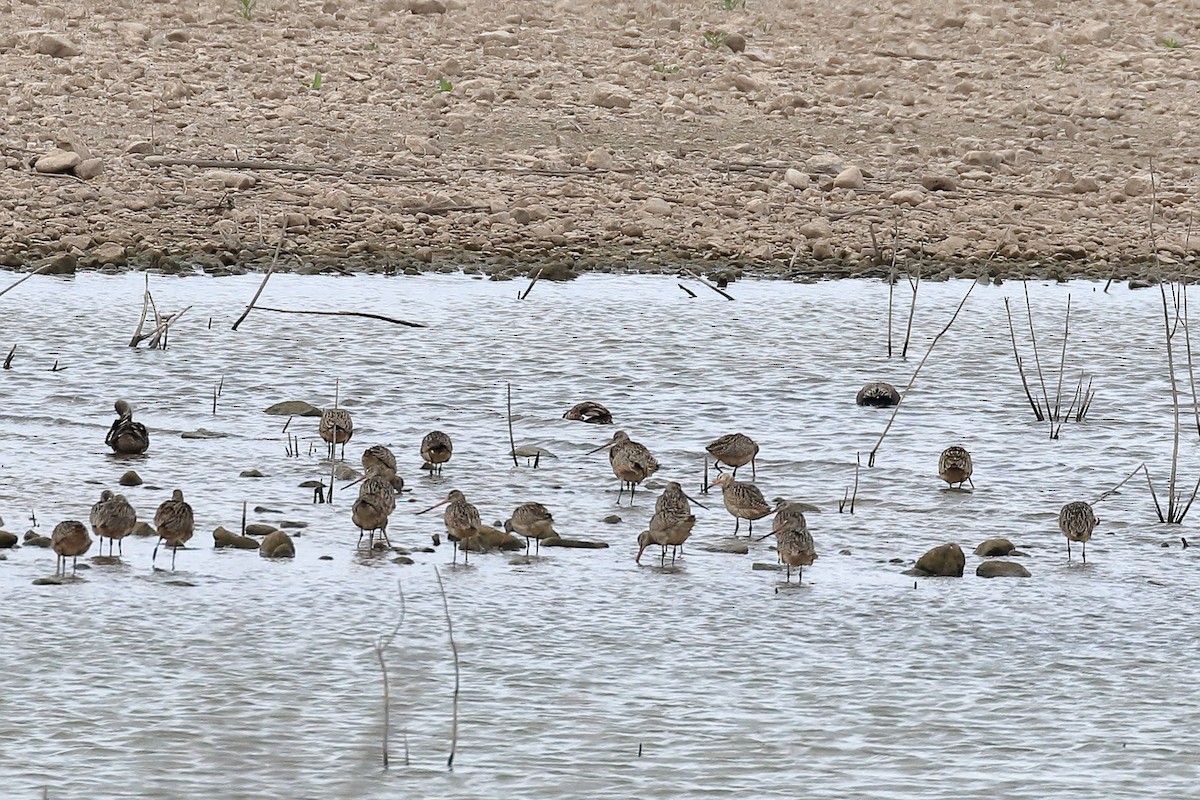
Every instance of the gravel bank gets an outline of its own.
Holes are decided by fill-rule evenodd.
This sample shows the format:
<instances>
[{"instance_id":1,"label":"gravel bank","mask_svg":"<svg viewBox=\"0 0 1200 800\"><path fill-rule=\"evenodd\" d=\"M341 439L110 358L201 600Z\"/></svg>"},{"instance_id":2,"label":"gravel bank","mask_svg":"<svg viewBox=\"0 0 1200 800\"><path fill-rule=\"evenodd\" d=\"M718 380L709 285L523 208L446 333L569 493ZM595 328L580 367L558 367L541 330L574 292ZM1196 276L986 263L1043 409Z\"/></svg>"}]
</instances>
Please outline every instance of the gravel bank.
<instances>
[{"instance_id":1,"label":"gravel bank","mask_svg":"<svg viewBox=\"0 0 1200 800\"><path fill-rule=\"evenodd\" d=\"M284 268L406 271L469 268L510 277L547 264L558 274L583 269L742 271L797 278L885 273L895 231L901 266L926 261L925 273L1153 278L1147 229L1155 167L1157 244L1168 270L1193 261L1200 235L1188 240L1200 146L1194 131L1200 94L1200 36L1181 4L1142 2L825 2L752 0L730 11L718 0L675 2L397 0L257 1L246 19L235 0L188 4L121 0L48 4L0 0L0 265L63 272L81 268L237 272L267 264L284 227Z\"/></svg>"}]
</instances>

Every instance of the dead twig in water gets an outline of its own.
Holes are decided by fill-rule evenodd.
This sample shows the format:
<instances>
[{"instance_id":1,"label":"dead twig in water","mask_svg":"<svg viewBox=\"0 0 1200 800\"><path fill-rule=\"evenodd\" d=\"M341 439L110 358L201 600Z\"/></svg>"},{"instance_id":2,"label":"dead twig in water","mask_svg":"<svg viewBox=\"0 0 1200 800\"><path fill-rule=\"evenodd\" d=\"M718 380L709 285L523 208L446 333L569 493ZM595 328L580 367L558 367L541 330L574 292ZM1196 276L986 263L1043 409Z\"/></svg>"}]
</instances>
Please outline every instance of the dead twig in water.
<instances>
[{"instance_id":1,"label":"dead twig in water","mask_svg":"<svg viewBox=\"0 0 1200 800\"><path fill-rule=\"evenodd\" d=\"M399 617L395 625L387 636L381 636L376 639L373 648L380 667L383 687L383 721L382 744L382 761L384 770L389 767L390 695L390 691L386 661L384 657L384 651L391 645L398 633L405 619L406 607L405 598L402 587L402 583L398 579L398 592L400 600L400 608ZM406 743L405 766L409 764Z\"/></svg>"},{"instance_id":2,"label":"dead twig in water","mask_svg":"<svg viewBox=\"0 0 1200 800\"><path fill-rule=\"evenodd\" d=\"M1050 415L1050 407L1048 394L1040 361L1040 357L1032 318L1031 305L1028 290L1028 282L1023 280L1023 284L1028 322L1030 330L1035 362L1042 391L1045 405L1045 414Z\"/></svg>"},{"instance_id":3,"label":"dead twig in water","mask_svg":"<svg viewBox=\"0 0 1200 800\"><path fill-rule=\"evenodd\" d=\"M449 639L454 660L455 676L452 711L451 747L447 762L448 769L452 770L456 751L458 726L458 706L460 687L460 667L458 653L453 634L452 622L445 590L443 582L436 565L434 571L437 578L447 622Z\"/></svg>"},{"instance_id":4,"label":"dead twig in water","mask_svg":"<svg viewBox=\"0 0 1200 800\"><path fill-rule=\"evenodd\" d=\"M17 345L14 344L10 350L8 354L3 363L3 369L7 370L11 370L11 364L17 348Z\"/></svg>"},{"instance_id":5,"label":"dead twig in water","mask_svg":"<svg viewBox=\"0 0 1200 800\"><path fill-rule=\"evenodd\" d=\"M889 420L877 442L869 454L868 467L874 467L877 452L883 441L893 424L898 412L921 370L940 339L951 327L967 301L977 282L973 282L947 324L932 340L926 353L920 361L901 396L901 400L897 403Z\"/></svg>"},{"instance_id":6,"label":"dead twig in water","mask_svg":"<svg viewBox=\"0 0 1200 800\"><path fill-rule=\"evenodd\" d=\"M373 319L415 328L426 328L425 324L417 323L366 312L336 311L294 310L288 310L269 307L255 306L255 310L286 314L293 314L327 316L353 316Z\"/></svg>"},{"instance_id":7,"label":"dead twig in water","mask_svg":"<svg viewBox=\"0 0 1200 800\"><path fill-rule=\"evenodd\" d=\"M1009 298L1005 297L1004 301L1008 323L1010 330L1010 337L1013 349L1015 359L1021 381L1028 400L1038 422L1044 421L1044 416L1041 409L1033 398L1026 376L1023 370L1023 363L1018 351L1015 339L1015 332L1012 319Z\"/></svg>"},{"instance_id":8,"label":"dead twig in water","mask_svg":"<svg viewBox=\"0 0 1200 800\"><path fill-rule=\"evenodd\" d=\"M707 287L724 297L728 300L733 301L735 298L723 290L692 271L685 269L683 273L697 280Z\"/></svg>"},{"instance_id":9,"label":"dead twig in water","mask_svg":"<svg viewBox=\"0 0 1200 800\"><path fill-rule=\"evenodd\" d=\"M1147 469L1144 462L1138 466L1127 476L1119 483L1111 489L1104 492L1097 498L1096 503L1102 502L1110 496L1118 493L1119 489L1135 476L1138 472Z\"/></svg>"},{"instance_id":10,"label":"dead twig in water","mask_svg":"<svg viewBox=\"0 0 1200 800\"><path fill-rule=\"evenodd\" d=\"M520 467L516 452L513 428L512 406L511 399L511 383L506 381L507 409L507 419L510 442L510 450L512 457L514 468Z\"/></svg>"},{"instance_id":11,"label":"dead twig in water","mask_svg":"<svg viewBox=\"0 0 1200 800\"><path fill-rule=\"evenodd\" d=\"M1066 310L1064 320L1064 328L1063 341L1060 362L1060 371L1056 393L1056 397L1053 418L1058 420L1060 416L1060 407L1063 378L1065 370L1065 362L1069 333L1069 319L1071 304L1071 295L1068 293Z\"/></svg>"},{"instance_id":12,"label":"dead twig in water","mask_svg":"<svg viewBox=\"0 0 1200 800\"><path fill-rule=\"evenodd\" d=\"M856 462L855 475L853 487L853 493L847 488L845 498L839 504L839 513L843 513L848 499L849 503L849 513L853 515L857 494L861 465L861 453L856 451Z\"/></svg>"},{"instance_id":13,"label":"dead twig in water","mask_svg":"<svg viewBox=\"0 0 1200 800\"><path fill-rule=\"evenodd\" d=\"M51 264L47 263L25 275L4 289L0 291L0 297L18 286L25 281L49 268Z\"/></svg>"},{"instance_id":14,"label":"dead twig in water","mask_svg":"<svg viewBox=\"0 0 1200 800\"><path fill-rule=\"evenodd\" d=\"M242 314L232 325L232 330L236 332L240 325L245 319L253 308L265 288L267 282L273 273L277 264L281 248L286 236L286 218L281 228L279 236L272 260L264 277L251 301Z\"/></svg>"},{"instance_id":15,"label":"dead twig in water","mask_svg":"<svg viewBox=\"0 0 1200 800\"><path fill-rule=\"evenodd\" d=\"M918 265L915 277L915 281L911 275L907 278L913 293L910 309L910 313L907 325L905 339L902 347L901 358L902 360L906 359L907 350L910 340L920 282L920 269Z\"/></svg>"},{"instance_id":16,"label":"dead twig in water","mask_svg":"<svg viewBox=\"0 0 1200 800\"><path fill-rule=\"evenodd\" d=\"M696 298L697 295L681 283L677 283L680 289L684 291L692 298Z\"/></svg>"},{"instance_id":17,"label":"dead twig in water","mask_svg":"<svg viewBox=\"0 0 1200 800\"><path fill-rule=\"evenodd\" d=\"M518 300L523 300L527 298L532 289L536 284L542 273L542 268L538 268L524 292L518 295Z\"/></svg>"}]
</instances>

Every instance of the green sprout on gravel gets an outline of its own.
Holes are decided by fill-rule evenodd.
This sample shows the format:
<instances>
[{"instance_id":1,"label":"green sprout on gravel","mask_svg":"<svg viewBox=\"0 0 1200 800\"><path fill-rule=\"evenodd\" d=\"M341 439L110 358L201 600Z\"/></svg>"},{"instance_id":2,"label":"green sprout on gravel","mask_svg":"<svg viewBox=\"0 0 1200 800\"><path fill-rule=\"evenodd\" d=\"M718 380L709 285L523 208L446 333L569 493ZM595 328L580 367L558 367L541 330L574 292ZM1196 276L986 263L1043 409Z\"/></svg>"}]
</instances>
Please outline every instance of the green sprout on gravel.
<instances>
[{"instance_id":1,"label":"green sprout on gravel","mask_svg":"<svg viewBox=\"0 0 1200 800\"><path fill-rule=\"evenodd\" d=\"M323 79L322 74L317 70L308 86L314 90L320 90L322 85Z\"/></svg>"},{"instance_id":2,"label":"green sprout on gravel","mask_svg":"<svg viewBox=\"0 0 1200 800\"><path fill-rule=\"evenodd\" d=\"M453 87L453 83L445 78L443 77L438 79L437 86L438 91L444 93L452 92Z\"/></svg>"},{"instance_id":3,"label":"green sprout on gravel","mask_svg":"<svg viewBox=\"0 0 1200 800\"><path fill-rule=\"evenodd\" d=\"M707 46L714 50L720 48L725 42L727 35L725 32L717 31L707 31L702 35Z\"/></svg>"},{"instance_id":4,"label":"green sprout on gravel","mask_svg":"<svg viewBox=\"0 0 1200 800\"><path fill-rule=\"evenodd\" d=\"M722 10L731 11L735 10L740 7L744 10L746 7L746 0L720 0L717 7Z\"/></svg>"},{"instance_id":5,"label":"green sprout on gravel","mask_svg":"<svg viewBox=\"0 0 1200 800\"><path fill-rule=\"evenodd\" d=\"M364 49L368 51L378 51L378 43L373 41L364 46Z\"/></svg>"},{"instance_id":6,"label":"green sprout on gravel","mask_svg":"<svg viewBox=\"0 0 1200 800\"><path fill-rule=\"evenodd\" d=\"M257 6L257 0L238 0L238 12L241 17L246 20L252 20Z\"/></svg>"},{"instance_id":7,"label":"green sprout on gravel","mask_svg":"<svg viewBox=\"0 0 1200 800\"><path fill-rule=\"evenodd\" d=\"M1057 58L1057 61L1053 69L1057 72L1065 72L1068 62L1067 57L1061 53Z\"/></svg>"},{"instance_id":8,"label":"green sprout on gravel","mask_svg":"<svg viewBox=\"0 0 1200 800\"><path fill-rule=\"evenodd\" d=\"M652 69L657 72L667 74L674 74L679 72L681 68L677 65L665 65L660 62L652 65Z\"/></svg>"},{"instance_id":9,"label":"green sprout on gravel","mask_svg":"<svg viewBox=\"0 0 1200 800\"><path fill-rule=\"evenodd\" d=\"M1176 39L1170 38L1166 38L1161 41L1163 46L1169 49L1177 49L1183 47L1182 42Z\"/></svg>"}]
</instances>

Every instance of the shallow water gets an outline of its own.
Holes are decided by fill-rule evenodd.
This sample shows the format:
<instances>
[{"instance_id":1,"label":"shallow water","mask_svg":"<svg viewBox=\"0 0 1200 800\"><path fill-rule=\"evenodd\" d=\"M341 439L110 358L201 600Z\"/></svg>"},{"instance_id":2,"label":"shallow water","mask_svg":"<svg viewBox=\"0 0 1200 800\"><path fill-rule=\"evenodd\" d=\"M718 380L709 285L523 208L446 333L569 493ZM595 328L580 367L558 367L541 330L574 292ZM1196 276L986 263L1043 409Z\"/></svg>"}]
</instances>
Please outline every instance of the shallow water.
<instances>
[{"instance_id":1,"label":"shallow water","mask_svg":"<svg viewBox=\"0 0 1200 800\"><path fill-rule=\"evenodd\" d=\"M1024 319L1021 285L979 286L926 365L870 470L864 462L891 412L854 407L856 389L875 376L902 385L970 284L922 284L908 362L885 358L887 286L865 282L733 284L734 303L705 290L691 300L667 277L586 276L568 284L539 283L524 303L514 298L521 286L455 276L323 278L276 275L261 302L289 308L366 310L430 323L423 331L362 319L252 314L237 333L229 330L259 278L152 279L160 309L192 305L163 352L125 347L140 310L141 275L34 278L1 299L3 351L18 344L0 410L0 516L13 533L87 515L100 490L134 467L147 485L125 491L144 520L179 486L196 510L197 535L171 572L151 572L149 540L126 539L121 566L94 565L69 586L32 586L55 568L51 551L24 546L0 562L0 784L6 797L100 797L744 797L1188 797L1200 775L1200 697L1192 673L1198 550L1178 546L1190 529L1159 525L1141 477L1096 508L1102 521L1085 566L1068 559L1054 518L1065 501L1096 498L1145 459L1163 492L1171 447L1160 295L1086 283L1030 285L1049 394L1055 394L1063 306L1072 295L1066 395L1085 369L1099 392L1086 423L1067 422L1057 442L1031 416L1013 362L1002 298ZM822 506L808 518L821 556L797 589L751 563L775 561L769 539L742 556L705 552L734 529L715 494L675 569L634 565L635 539L651 513L653 490L621 509L605 455L583 455L613 430L559 419L580 399L598 399L665 464L650 486L677 478L696 497L705 442L738 429L759 441L758 482L768 498L783 495ZM446 545L406 566L356 554L348 491L319 506L298 483L327 475L314 419L293 419L302 456L286 457L283 419L260 413L278 399L331 403L335 377L357 427L347 461L372 442L392 445L410 486L389 527L393 544L420 548L442 529L439 516L413 514L460 487L491 523L527 499L547 503L565 535L608 540L610 550L545 549L533 563L491 553L454 568ZM969 550L990 535L1014 539L1033 578L983 581L970 554L965 579L918 579L899 574L928 547L953 539ZM213 526L237 527L243 501L280 510L250 521L307 521L290 563L210 547ZM128 398L153 434L147 457L119 461L102 444L116 396ZM372 643L397 621L401 581L408 613L389 654L393 769L380 770L381 688ZM456 769L447 771L454 669L433 565L443 576L462 668ZM938 452L959 441L975 455L975 492L946 491L935 475ZM517 444L541 444L559 456L534 470L506 460L505 381L512 381ZM439 480L419 472L419 438L434 427L451 433L456 453ZM1195 423L1184 419L1181 484L1200 478ZM864 456L855 514L838 514L838 501L853 482L856 451ZM897 350L910 294L897 288ZM179 433L205 427L227 438L185 441ZM212 389L224 377L218 413L211 415Z\"/></svg>"}]
</instances>

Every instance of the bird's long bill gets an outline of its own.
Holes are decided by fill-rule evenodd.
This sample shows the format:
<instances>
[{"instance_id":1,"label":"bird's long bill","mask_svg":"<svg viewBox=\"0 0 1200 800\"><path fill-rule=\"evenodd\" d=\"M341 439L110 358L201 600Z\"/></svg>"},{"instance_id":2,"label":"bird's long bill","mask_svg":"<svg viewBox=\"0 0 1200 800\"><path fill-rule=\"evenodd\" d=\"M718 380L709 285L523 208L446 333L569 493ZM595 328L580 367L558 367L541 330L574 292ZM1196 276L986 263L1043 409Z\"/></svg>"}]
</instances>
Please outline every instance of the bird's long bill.
<instances>
[{"instance_id":1,"label":"bird's long bill","mask_svg":"<svg viewBox=\"0 0 1200 800\"><path fill-rule=\"evenodd\" d=\"M366 473L352 482L343 487L343 491L352 487L362 482L367 478Z\"/></svg>"},{"instance_id":2,"label":"bird's long bill","mask_svg":"<svg viewBox=\"0 0 1200 800\"><path fill-rule=\"evenodd\" d=\"M615 439L610 439L603 444L588 452L586 454L590 455L610 447L615 443Z\"/></svg>"},{"instance_id":3,"label":"bird's long bill","mask_svg":"<svg viewBox=\"0 0 1200 800\"><path fill-rule=\"evenodd\" d=\"M708 511L708 507L693 498L685 493L684 494L685 498L686 498L692 503Z\"/></svg>"},{"instance_id":4,"label":"bird's long bill","mask_svg":"<svg viewBox=\"0 0 1200 800\"><path fill-rule=\"evenodd\" d=\"M710 489L716 487L721 484L720 483L720 477L722 477L723 476L719 476L717 480L715 480L710 484L709 484L707 488Z\"/></svg>"},{"instance_id":5,"label":"bird's long bill","mask_svg":"<svg viewBox=\"0 0 1200 800\"><path fill-rule=\"evenodd\" d=\"M448 504L450 501L449 497L443 500L424 510L416 513L416 515L420 515L432 510L438 507Z\"/></svg>"},{"instance_id":6,"label":"bird's long bill","mask_svg":"<svg viewBox=\"0 0 1200 800\"><path fill-rule=\"evenodd\" d=\"M637 555L634 562L640 564L640 559L643 555L644 551L648 545L644 544L639 547Z\"/></svg>"}]
</instances>

